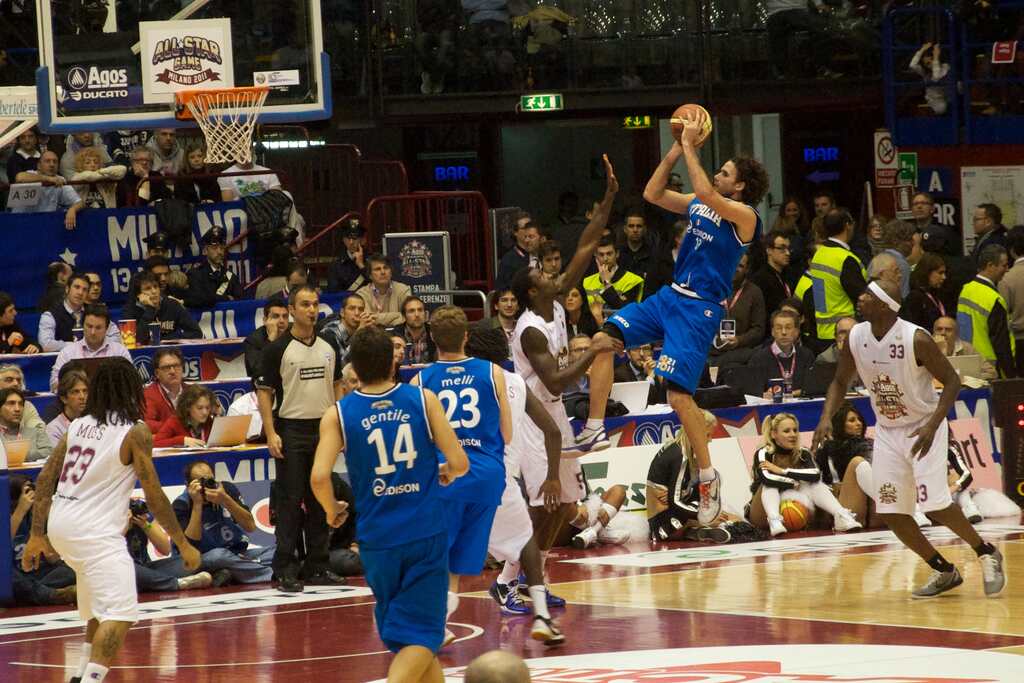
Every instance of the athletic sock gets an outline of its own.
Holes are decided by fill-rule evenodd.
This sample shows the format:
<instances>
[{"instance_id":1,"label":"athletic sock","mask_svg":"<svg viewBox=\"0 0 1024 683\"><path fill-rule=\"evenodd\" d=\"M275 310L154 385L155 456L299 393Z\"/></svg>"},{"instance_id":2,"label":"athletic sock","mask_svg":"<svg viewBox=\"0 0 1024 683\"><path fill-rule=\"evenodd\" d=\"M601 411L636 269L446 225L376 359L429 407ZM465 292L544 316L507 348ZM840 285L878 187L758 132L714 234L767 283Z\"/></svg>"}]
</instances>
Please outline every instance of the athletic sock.
<instances>
[{"instance_id":1,"label":"athletic sock","mask_svg":"<svg viewBox=\"0 0 1024 683\"><path fill-rule=\"evenodd\" d=\"M712 481L715 477L715 470L710 467L708 468L701 468L699 471L699 479L700 483Z\"/></svg>"},{"instance_id":2,"label":"athletic sock","mask_svg":"<svg viewBox=\"0 0 1024 683\"><path fill-rule=\"evenodd\" d=\"M586 423L585 428L593 431L596 431L603 427L605 421L598 419L588 419Z\"/></svg>"},{"instance_id":3,"label":"athletic sock","mask_svg":"<svg viewBox=\"0 0 1024 683\"><path fill-rule=\"evenodd\" d=\"M550 619L550 614L547 605L547 589L544 584L539 586L529 586L528 591L532 601L532 605L535 615Z\"/></svg>"},{"instance_id":4,"label":"athletic sock","mask_svg":"<svg viewBox=\"0 0 1024 683\"><path fill-rule=\"evenodd\" d=\"M459 604L459 599L457 594L449 591L447 595L447 606L446 617L450 617L452 613L456 610Z\"/></svg>"},{"instance_id":5,"label":"athletic sock","mask_svg":"<svg viewBox=\"0 0 1024 683\"><path fill-rule=\"evenodd\" d=\"M989 542L981 541L983 542L976 547L974 549L978 557L985 555L993 554L996 549Z\"/></svg>"},{"instance_id":6,"label":"athletic sock","mask_svg":"<svg viewBox=\"0 0 1024 683\"><path fill-rule=\"evenodd\" d=\"M928 565L935 570L944 573L949 572L954 570L954 566L937 552L927 561Z\"/></svg>"},{"instance_id":7,"label":"athletic sock","mask_svg":"<svg viewBox=\"0 0 1024 683\"><path fill-rule=\"evenodd\" d=\"M608 527L611 521L616 515L620 510L613 505L606 502L603 502L601 506L601 510L605 512L608 520L603 526Z\"/></svg>"},{"instance_id":8,"label":"athletic sock","mask_svg":"<svg viewBox=\"0 0 1024 683\"><path fill-rule=\"evenodd\" d=\"M855 477L858 484L862 491L870 498L874 499L874 489L871 464L866 461L862 461L855 469Z\"/></svg>"},{"instance_id":9,"label":"athletic sock","mask_svg":"<svg viewBox=\"0 0 1024 683\"><path fill-rule=\"evenodd\" d=\"M516 562L506 561L503 566L502 570L497 578L497 582L502 584L509 585L518 579L520 568L520 563Z\"/></svg>"},{"instance_id":10,"label":"athletic sock","mask_svg":"<svg viewBox=\"0 0 1024 683\"><path fill-rule=\"evenodd\" d=\"M82 644L79 663L75 675L82 678L91 658L92 644L87 642Z\"/></svg>"},{"instance_id":11,"label":"athletic sock","mask_svg":"<svg viewBox=\"0 0 1024 683\"><path fill-rule=\"evenodd\" d=\"M99 683L103 681L109 670L108 668L96 663L90 663L87 666L82 676L83 682L94 683Z\"/></svg>"}]
</instances>

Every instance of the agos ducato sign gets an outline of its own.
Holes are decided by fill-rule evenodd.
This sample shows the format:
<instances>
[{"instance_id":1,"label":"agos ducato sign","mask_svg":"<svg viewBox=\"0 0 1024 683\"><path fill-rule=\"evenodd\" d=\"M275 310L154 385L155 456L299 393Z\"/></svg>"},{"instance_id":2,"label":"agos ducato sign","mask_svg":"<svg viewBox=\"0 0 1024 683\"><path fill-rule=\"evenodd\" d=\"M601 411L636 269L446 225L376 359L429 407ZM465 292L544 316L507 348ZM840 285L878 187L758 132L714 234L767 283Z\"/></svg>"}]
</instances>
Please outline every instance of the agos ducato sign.
<instances>
[{"instance_id":1,"label":"agos ducato sign","mask_svg":"<svg viewBox=\"0 0 1024 683\"><path fill-rule=\"evenodd\" d=\"M86 100L113 100L127 98L129 94L128 85L128 68L105 68L94 65L75 65L68 69L64 76L64 86L58 90L58 99L62 101L68 100L75 102Z\"/></svg>"},{"instance_id":2,"label":"agos ducato sign","mask_svg":"<svg viewBox=\"0 0 1024 683\"><path fill-rule=\"evenodd\" d=\"M141 63L143 79L143 98L145 103L171 102L175 91L182 88L194 89L234 87L230 18L181 21L139 22L140 40L142 46Z\"/></svg>"}]
</instances>

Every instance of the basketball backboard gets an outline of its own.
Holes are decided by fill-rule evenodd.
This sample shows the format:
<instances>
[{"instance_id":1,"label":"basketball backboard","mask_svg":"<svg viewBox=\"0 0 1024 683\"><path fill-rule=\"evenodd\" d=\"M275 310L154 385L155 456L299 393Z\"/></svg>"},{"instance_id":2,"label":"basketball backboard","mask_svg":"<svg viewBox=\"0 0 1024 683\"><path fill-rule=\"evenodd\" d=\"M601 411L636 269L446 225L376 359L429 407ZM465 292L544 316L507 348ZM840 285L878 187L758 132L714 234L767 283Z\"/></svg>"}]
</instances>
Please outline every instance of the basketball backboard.
<instances>
[{"instance_id":1,"label":"basketball backboard","mask_svg":"<svg viewBox=\"0 0 1024 683\"><path fill-rule=\"evenodd\" d=\"M46 132L75 132L183 126L174 116L174 93L179 90L257 86L271 87L260 121L268 124L329 118L332 110L328 57L323 48L320 0L37 0L41 65L36 76L39 125Z\"/></svg>"}]
</instances>

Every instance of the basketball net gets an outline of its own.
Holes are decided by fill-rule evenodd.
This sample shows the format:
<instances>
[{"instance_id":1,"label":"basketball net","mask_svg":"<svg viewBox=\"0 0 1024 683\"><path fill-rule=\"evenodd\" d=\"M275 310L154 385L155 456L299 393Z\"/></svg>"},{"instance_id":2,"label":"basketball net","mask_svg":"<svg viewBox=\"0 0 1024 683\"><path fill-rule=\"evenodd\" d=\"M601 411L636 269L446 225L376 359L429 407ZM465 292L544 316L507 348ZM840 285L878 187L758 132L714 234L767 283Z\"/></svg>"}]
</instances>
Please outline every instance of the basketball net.
<instances>
[{"instance_id":1,"label":"basketball net","mask_svg":"<svg viewBox=\"0 0 1024 683\"><path fill-rule=\"evenodd\" d=\"M226 163L248 164L252 159L252 138L259 115L269 92L269 88L237 88L231 89L193 92L185 103L192 116L197 122L204 135L207 145L206 162L215 164Z\"/></svg>"}]
</instances>

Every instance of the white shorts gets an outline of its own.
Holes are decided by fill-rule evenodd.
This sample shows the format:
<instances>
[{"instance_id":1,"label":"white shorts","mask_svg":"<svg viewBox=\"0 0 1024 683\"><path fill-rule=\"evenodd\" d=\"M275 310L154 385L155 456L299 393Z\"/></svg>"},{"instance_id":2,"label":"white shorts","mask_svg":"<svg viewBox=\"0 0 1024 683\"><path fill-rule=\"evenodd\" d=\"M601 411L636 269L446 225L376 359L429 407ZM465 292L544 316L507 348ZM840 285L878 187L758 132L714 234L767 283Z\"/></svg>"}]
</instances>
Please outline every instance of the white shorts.
<instances>
[{"instance_id":1,"label":"white shorts","mask_svg":"<svg viewBox=\"0 0 1024 683\"><path fill-rule=\"evenodd\" d=\"M525 420L522 425L517 425L511 446L518 461L531 506L541 506L545 504L539 490L546 478L548 465L543 433L531 420ZM559 467L561 487L561 503L574 503L584 498L585 488L581 466L576 458L561 458ZM575 438L562 402L558 401L541 401L561 431L563 450L571 449L575 444Z\"/></svg>"},{"instance_id":2,"label":"white shorts","mask_svg":"<svg viewBox=\"0 0 1024 683\"><path fill-rule=\"evenodd\" d=\"M875 490L873 495L878 513L913 515L916 505L924 512L943 510L953 504L947 480L948 423L944 421L937 430L928 453L918 459L911 456L911 448L917 438L909 436L923 423L909 426L895 427L876 425L872 463L872 476Z\"/></svg>"},{"instance_id":3,"label":"white shorts","mask_svg":"<svg viewBox=\"0 0 1024 683\"><path fill-rule=\"evenodd\" d=\"M505 489L502 496L501 503L495 514L488 542L488 552L498 560L507 561L517 561L523 549L533 535L533 528L525 500L518 484L511 476L507 475Z\"/></svg>"},{"instance_id":4,"label":"white shorts","mask_svg":"<svg viewBox=\"0 0 1024 683\"><path fill-rule=\"evenodd\" d=\"M50 527L49 539L54 548L69 567L75 572L77 585L77 603L80 616L84 620L137 622L138 618L138 604L134 562L128 551L124 536L81 539L62 536Z\"/></svg>"}]
</instances>

